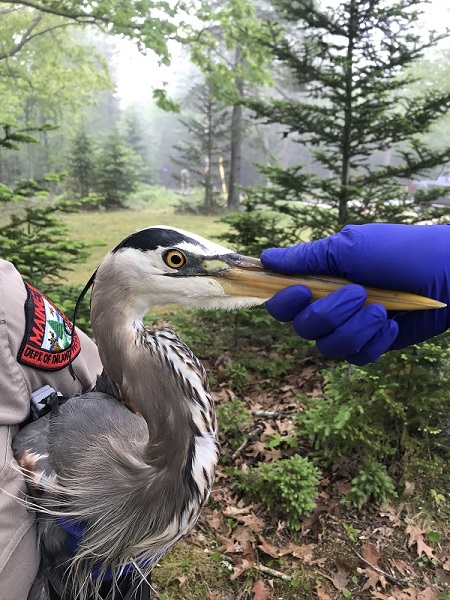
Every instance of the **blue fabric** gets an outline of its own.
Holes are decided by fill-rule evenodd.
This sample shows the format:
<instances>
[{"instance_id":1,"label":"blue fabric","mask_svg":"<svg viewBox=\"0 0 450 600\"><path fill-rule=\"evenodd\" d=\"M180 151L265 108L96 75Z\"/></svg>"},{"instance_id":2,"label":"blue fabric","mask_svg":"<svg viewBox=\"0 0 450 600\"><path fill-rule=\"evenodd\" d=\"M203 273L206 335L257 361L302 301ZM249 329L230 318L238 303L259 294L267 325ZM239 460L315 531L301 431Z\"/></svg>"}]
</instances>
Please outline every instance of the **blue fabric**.
<instances>
[{"instance_id":1,"label":"blue fabric","mask_svg":"<svg viewBox=\"0 0 450 600\"><path fill-rule=\"evenodd\" d=\"M287 248L271 248L262 253L261 260L265 267L286 274L326 274L344 277L358 285L349 285L323 298L311 303L311 294L305 286L296 285L281 291L266 303L267 309L272 316L281 321L292 321L295 331L304 338L316 341L318 350L328 357L344 357L348 362L358 365L374 362L385 352L391 349L399 349L425 340L444 332L449 326L449 308L401 313L388 312L379 304L364 305L366 294L362 285L411 292L432 298L448 304L450 300L450 227L446 225L413 226L378 223L358 226L348 226L333 236Z\"/></svg>"},{"instance_id":2,"label":"blue fabric","mask_svg":"<svg viewBox=\"0 0 450 600\"><path fill-rule=\"evenodd\" d=\"M60 518L57 523L69 534L68 539L68 545L69 549L72 554L76 553L83 537L86 526L86 524L82 522L74 522L67 519ZM102 576L102 581L110 581L113 577L111 569L108 568ZM92 573L93 578L96 579L100 576L101 564L94 566ZM128 565L123 568L122 574L126 574L131 573L134 569L133 565Z\"/></svg>"}]
</instances>

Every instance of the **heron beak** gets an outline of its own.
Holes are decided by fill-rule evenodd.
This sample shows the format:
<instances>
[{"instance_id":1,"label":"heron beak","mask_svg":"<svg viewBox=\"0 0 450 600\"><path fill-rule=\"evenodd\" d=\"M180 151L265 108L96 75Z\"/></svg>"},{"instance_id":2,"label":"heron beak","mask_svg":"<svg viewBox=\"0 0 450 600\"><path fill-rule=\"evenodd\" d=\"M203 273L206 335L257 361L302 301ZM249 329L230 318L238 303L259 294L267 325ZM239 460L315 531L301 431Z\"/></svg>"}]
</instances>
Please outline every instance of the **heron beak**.
<instances>
[{"instance_id":1,"label":"heron beak","mask_svg":"<svg viewBox=\"0 0 450 600\"><path fill-rule=\"evenodd\" d=\"M279 274L264 268L260 260L255 258L236 254L222 257L227 266L219 271L215 276L220 282L226 293L231 296L244 296L264 299L268 299L280 290L293 285L303 285L309 288L312 293L312 301L321 298L336 290L352 282L343 278L324 275L291 276ZM380 303L388 310L407 311L443 308L447 305L438 301L410 293L405 292L365 287L368 297L366 303Z\"/></svg>"}]
</instances>

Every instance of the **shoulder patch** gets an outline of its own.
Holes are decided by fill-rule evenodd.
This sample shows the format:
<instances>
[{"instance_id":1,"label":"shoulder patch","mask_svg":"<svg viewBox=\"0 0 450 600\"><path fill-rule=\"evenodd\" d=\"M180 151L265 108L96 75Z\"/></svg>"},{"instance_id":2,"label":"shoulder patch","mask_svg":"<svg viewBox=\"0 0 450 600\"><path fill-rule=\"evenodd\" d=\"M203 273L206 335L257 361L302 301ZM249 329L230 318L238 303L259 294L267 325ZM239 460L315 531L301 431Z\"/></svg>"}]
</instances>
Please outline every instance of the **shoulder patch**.
<instances>
[{"instance_id":1,"label":"shoulder patch","mask_svg":"<svg viewBox=\"0 0 450 600\"><path fill-rule=\"evenodd\" d=\"M48 299L30 284L24 282L27 290L27 298L25 302L25 334L17 358L18 362L34 368L49 371L57 371L67 366L71 358L74 359L80 352L80 344L78 336L74 331L73 344L70 348L72 340L71 333L72 325L68 318Z\"/></svg>"}]
</instances>

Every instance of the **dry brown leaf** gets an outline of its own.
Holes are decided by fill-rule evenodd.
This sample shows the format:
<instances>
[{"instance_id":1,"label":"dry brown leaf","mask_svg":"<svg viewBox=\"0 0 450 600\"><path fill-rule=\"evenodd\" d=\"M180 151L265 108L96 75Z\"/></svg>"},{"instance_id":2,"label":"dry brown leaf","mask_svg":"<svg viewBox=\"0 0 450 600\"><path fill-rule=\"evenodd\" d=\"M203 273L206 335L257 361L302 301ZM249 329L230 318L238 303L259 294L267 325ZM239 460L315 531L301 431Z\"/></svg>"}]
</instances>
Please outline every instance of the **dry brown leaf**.
<instances>
[{"instance_id":1,"label":"dry brown leaf","mask_svg":"<svg viewBox=\"0 0 450 600\"><path fill-rule=\"evenodd\" d=\"M222 515L216 510L212 511L205 511L203 514L203 519L208 525L208 526L217 531L219 531L223 529L224 524Z\"/></svg>"},{"instance_id":2,"label":"dry brown leaf","mask_svg":"<svg viewBox=\"0 0 450 600\"><path fill-rule=\"evenodd\" d=\"M431 588L427 588L424 590L418 590L415 588L408 588L401 590L396 588L390 591L390 595L386 595L376 591L372 591L372 597L382 600L437 600L438 596Z\"/></svg>"},{"instance_id":3,"label":"dry brown leaf","mask_svg":"<svg viewBox=\"0 0 450 600\"><path fill-rule=\"evenodd\" d=\"M331 598L325 590L321 586L317 586L316 589L318 600L332 600Z\"/></svg>"},{"instance_id":4,"label":"dry brown leaf","mask_svg":"<svg viewBox=\"0 0 450 600\"><path fill-rule=\"evenodd\" d=\"M315 378L317 373L317 368L310 366L303 368L300 375L302 379L306 380Z\"/></svg>"},{"instance_id":5,"label":"dry brown leaf","mask_svg":"<svg viewBox=\"0 0 450 600\"><path fill-rule=\"evenodd\" d=\"M297 546L291 545L287 546L282 555L290 554L296 558L300 559L304 564L311 564L313 561L313 557L314 551L318 545L314 544L308 544L306 545Z\"/></svg>"},{"instance_id":6,"label":"dry brown leaf","mask_svg":"<svg viewBox=\"0 0 450 600\"><path fill-rule=\"evenodd\" d=\"M362 589L363 592L372 588L376 589L379 583L384 590L387 584L385 576L380 573L368 567L364 569L358 569L359 573L364 575L367 579Z\"/></svg>"},{"instance_id":7,"label":"dry brown leaf","mask_svg":"<svg viewBox=\"0 0 450 600\"><path fill-rule=\"evenodd\" d=\"M420 592L420 596L418 596L418 600L437 600L438 596L437 592L436 592L429 587L424 590Z\"/></svg>"},{"instance_id":8,"label":"dry brown leaf","mask_svg":"<svg viewBox=\"0 0 450 600\"><path fill-rule=\"evenodd\" d=\"M400 517L400 513L391 506L384 503L380 508L380 516L384 517L388 517L394 527L399 527L403 524Z\"/></svg>"},{"instance_id":9,"label":"dry brown leaf","mask_svg":"<svg viewBox=\"0 0 450 600\"><path fill-rule=\"evenodd\" d=\"M264 552L266 554L272 557L273 558L280 558L281 554L279 548L274 545L267 540L267 539L262 536L259 536L260 542L261 542L258 546L258 548Z\"/></svg>"},{"instance_id":10,"label":"dry brown leaf","mask_svg":"<svg viewBox=\"0 0 450 600\"><path fill-rule=\"evenodd\" d=\"M254 593L253 600L270 600L270 591L266 586L263 580L259 579L255 583L252 589L253 595Z\"/></svg>"},{"instance_id":11,"label":"dry brown leaf","mask_svg":"<svg viewBox=\"0 0 450 600\"><path fill-rule=\"evenodd\" d=\"M327 577L333 584L335 588L339 591L341 591L345 589L348 583L349 577L348 572L344 569L338 565L337 571L336 570L332 575Z\"/></svg>"},{"instance_id":12,"label":"dry brown leaf","mask_svg":"<svg viewBox=\"0 0 450 600\"><path fill-rule=\"evenodd\" d=\"M406 534L409 536L408 545L409 548L416 544L417 548L417 553L420 558L424 553L430 559L437 559L434 553L434 549L430 546L425 543L423 536L424 531L419 527L415 525L409 524L406 529Z\"/></svg>"},{"instance_id":13,"label":"dry brown leaf","mask_svg":"<svg viewBox=\"0 0 450 600\"><path fill-rule=\"evenodd\" d=\"M248 514L251 510L251 506L245 506L241 508L231 505L227 505L223 510L223 514L226 516L230 517L234 517L237 515Z\"/></svg>"},{"instance_id":14,"label":"dry brown leaf","mask_svg":"<svg viewBox=\"0 0 450 600\"><path fill-rule=\"evenodd\" d=\"M236 516L235 518L237 521L250 528L253 532L258 533L262 532L266 528L264 521L258 517L252 512L248 515L242 516Z\"/></svg>"},{"instance_id":15,"label":"dry brown leaf","mask_svg":"<svg viewBox=\"0 0 450 600\"><path fill-rule=\"evenodd\" d=\"M174 578L179 582L179 586L180 588L183 587L187 580L187 577L183 575L184 576L178 576Z\"/></svg>"},{"instance_id":16,"label":"dry brown leaf","mask_svg":"<svg viewBox=\"0 0 450 600\"><path fill-rule=\"evenodd\" d=\"M379 567L379 563L381 555L374 545L370 542L366 542L362 547L362 554L365 560L373 566Z\"/></svg>"},{"instance_id":17,"label":"dry brown leaf","mask_svg":"<svg viewBox=\"0 0 450 600\"><path fill-rule=\"evenodd\" d=\"M256 441L254 442L248 446L247 453L249 456L256 457L265 453L266 451L266 444L260 441Z\"/></svg>"},{"instance_id":18,"label":"dry brown leaf","mask_svg":"<svg viewBox=\"0 0 450 600\"><path fill-rule=\"evenodd\" d=\"M390 563L392 567L398 571L403 577L417 577L417 575L410 564L402 559L398 559L390 558L388 562Z\"/></svg>"},{"instance_id":19,"label":"dry brown leaf","mask_svg":"<svg viewBox=\"0 0 450 600\"><path fill-rule=\"evenodd\" d=\"M230 576L230 580L233 581L239 577L243 573L248 570L252 569L255 565L255 560L250 560L243 558L239 558L233 568L233 572Z\"/></svg>"}]
</instances>

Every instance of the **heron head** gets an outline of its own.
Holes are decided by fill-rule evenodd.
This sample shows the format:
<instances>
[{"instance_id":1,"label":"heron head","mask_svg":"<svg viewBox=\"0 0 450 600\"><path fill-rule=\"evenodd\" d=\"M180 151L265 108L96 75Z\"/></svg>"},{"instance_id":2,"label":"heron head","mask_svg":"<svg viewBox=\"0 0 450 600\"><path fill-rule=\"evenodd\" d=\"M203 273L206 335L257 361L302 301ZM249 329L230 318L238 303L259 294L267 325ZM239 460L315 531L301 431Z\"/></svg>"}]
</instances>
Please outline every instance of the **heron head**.
<instances>
[{"instance_id":1,"label":"heron head","mask_svg":"<svg viewBox=\"0 0 450 600\"><path fill-rule=\"evenodd\" d=\"M276 292L290 284L290 279L266 270L258 259L241 255L225 247L192 233L168 226L153 226L141 230L128 236L105 258L96 275L95 284L106 278L113 281L117 291L124 291L132 295L135 302L142 303L142 310L147 310L150 306L176 304L186 307L233 309L261 304Z\"/></svg>"}]
</instances>

